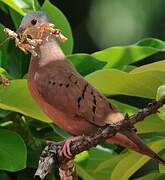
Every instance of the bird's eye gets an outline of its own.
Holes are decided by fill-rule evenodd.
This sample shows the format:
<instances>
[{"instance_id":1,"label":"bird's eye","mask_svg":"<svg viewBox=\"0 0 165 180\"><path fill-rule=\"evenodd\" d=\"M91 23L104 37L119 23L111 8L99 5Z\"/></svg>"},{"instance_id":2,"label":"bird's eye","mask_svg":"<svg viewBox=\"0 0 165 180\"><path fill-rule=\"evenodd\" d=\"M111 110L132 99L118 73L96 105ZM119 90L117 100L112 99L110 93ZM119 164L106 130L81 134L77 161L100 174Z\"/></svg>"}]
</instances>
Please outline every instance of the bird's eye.
<instances>
[{"instance_id":1,"label":"bird's eye","mask_svg":"<svg viewBox=\"0 0 165 180\"><path fill-rule=\"evenodd\" d=\"M31 22L32 25L36 25L37 21L36 19L32 19Z\"/></svg>"}]
</instances>

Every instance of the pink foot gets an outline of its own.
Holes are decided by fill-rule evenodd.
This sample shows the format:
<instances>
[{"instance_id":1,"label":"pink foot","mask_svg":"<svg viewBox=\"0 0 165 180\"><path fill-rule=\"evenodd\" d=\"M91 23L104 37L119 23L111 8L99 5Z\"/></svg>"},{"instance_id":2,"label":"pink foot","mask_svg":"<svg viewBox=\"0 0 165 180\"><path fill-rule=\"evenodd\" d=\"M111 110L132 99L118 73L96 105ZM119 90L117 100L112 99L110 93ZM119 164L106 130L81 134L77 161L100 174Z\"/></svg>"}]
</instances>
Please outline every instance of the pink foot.
<instances>
[{"instance_id":1,"label":"pink foot","mask_svg":"<svg viewBox=\"0 0 165 180\"><path fill-rule=\"evenodd\" d=\"M69 159L73 158L72 157L72 154L70 150L70 144L71 144L73 140L71 139L69 139L65 141L61 151L62 154Z\"/></svg>"},{"instance_id":2,"label":"pink foot","mask_svg":"<svg viewBox=\"0 0 165 180\"><path fill-rule=\"evenodd\" d=\"M69 159L73 158L73 155L70 150L70 144L75 142L83 138L83 136L78 136L71 138L64 141L64 144L61 151L62 154Z\"/></svg>"},{"instance_id":3,"label":"pink foot","mask_svg":"<svg viewBox=\"0 0 165 180\"><path fill-rule=\"evenodd\" d=\"M72 139L67 139L69 140L65 140L63 143L63 146L61 151L60 152L61 154L65 154L63 155L69 159L71 159L72 155L71 151L70 150L70 144L72 143ZM46 141L47 145L50 145L55 143L52 141Z\"/></svg>"}]
</instances>

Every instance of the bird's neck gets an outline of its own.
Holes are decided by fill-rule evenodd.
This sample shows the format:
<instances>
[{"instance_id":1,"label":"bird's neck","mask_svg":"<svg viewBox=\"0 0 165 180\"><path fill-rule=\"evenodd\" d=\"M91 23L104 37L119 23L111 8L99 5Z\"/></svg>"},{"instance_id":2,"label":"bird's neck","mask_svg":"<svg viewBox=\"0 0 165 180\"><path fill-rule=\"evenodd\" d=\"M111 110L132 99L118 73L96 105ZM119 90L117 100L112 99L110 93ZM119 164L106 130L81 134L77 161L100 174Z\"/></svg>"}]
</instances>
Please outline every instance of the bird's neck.
<instances>
[{"instance_id":1,"label":"bird's neck","mask_svg":"<svg viewBox=\"0 0 165 180\"><path fill-rule=\"evenodd\" d=\"M65 58L65 56L57 41L53 38L49 37L48 41L44 40L43 42L39 47L39 66L43 66L53 61L62 60L66 59Z\"/></svg>"},{"instance_id":2,"label":"bird's neck","mask_svg":"<svg viewBox=\"0 0 165 180\"><path fill-rule=\"evenodd\" d=\"M29 68L29 73L28 71L29 77L29 79L33 79L35 74L38 70L44 66L45 66L50 63L58 61L62 61L62 60L66 62L67 61L65 56L63 52L58 44L53 38L49 38L49 40L47 41L45 40L44 39L42 44L36 48L36 54L37 52L38 56L32 56Z\"/></svg>"}]
</instances>

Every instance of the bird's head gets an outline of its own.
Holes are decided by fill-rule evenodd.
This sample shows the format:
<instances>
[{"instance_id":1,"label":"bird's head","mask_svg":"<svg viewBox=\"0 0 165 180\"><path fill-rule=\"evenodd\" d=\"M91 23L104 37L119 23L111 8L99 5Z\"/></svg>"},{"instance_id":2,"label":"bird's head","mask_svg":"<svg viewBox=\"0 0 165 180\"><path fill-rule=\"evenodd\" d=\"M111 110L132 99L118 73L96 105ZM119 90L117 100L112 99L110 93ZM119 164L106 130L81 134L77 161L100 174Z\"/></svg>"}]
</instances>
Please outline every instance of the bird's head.
<instances>
[{"instance_id":1,"label":"bird's head","mask_svg":"<svg viewBox=\"0 0 165 180\"><path fill-rule=\"evenodd\" d=\"M21 34L28 29L36 29L34 28L41 24L51 23L50 19L48 17L45 13L41 11L36 11L38 12L33 12L29 13L23 18L21 23L17 31L18 34Z\"/></svg>"},{"instance_id":2,"label":"bird's head","mask_svg":"<svg viewBox=\"0 0 165 180\"><path fill-rule=\"evenodd\" d=\"M23 18L21 23L17 31L17 34L21 36L24 35L29 35L33 38L31 39L37 39L39 35L39 31L41 31L47 32L52 30L56 31L55 27L53 30L53 25L54 26L51 22L51 21L45 13L41 11L35 11L37 12L33 12L29 13ZM58 29L59 33L57 36L55 36L59 41L64 42L65 42L64 39L66 40L65 35L64 37ZM41 29L42 26L42 30Z\"/></svg>"}]
</instances>

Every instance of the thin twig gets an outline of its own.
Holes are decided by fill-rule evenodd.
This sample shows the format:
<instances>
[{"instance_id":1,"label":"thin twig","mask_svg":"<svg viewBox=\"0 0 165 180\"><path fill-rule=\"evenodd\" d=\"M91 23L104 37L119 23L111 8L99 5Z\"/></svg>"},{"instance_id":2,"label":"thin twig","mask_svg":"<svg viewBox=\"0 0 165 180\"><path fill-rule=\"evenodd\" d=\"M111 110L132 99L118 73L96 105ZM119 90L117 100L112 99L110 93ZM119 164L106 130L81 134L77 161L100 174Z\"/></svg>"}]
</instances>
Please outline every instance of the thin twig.
<instances>
[{"instance_id":1,"label":"thin twig","mask_svg":"<svg viewBox=\"0 0 165 180\"><path fill-rule=\"evenodd\" d=\"M108 137L113 136L124 128L133 126L136 123L142 121L146 117L157 112L159 108L163 106L165 103L165 95L158 100L159 101L154 101L148 104L148 106L130 117L126 116L124 120L115 124L111 124L109 125L104 129L98 133L93 135L94 136L79 136L79 138L73 139L72 143L70 145L70 150L73 156L73 158L79 153L89 149L92 147L94 147L101 142L106 140ZM36 180L43 179L51 170L53 166L58 166L60 170L62 166L70 161L62 154L59 152L62 150L63 142L56 143L50 144L44 149L44 150L40 157L39 165L35 175ZM73 172L71 172L70 176L70 180L75 179L75 177L76 179L74 166L72 166ZM64 170L67 172L69 168ZM61 175L61 179L63 178Z\"/></svg>"}]
</instances>

